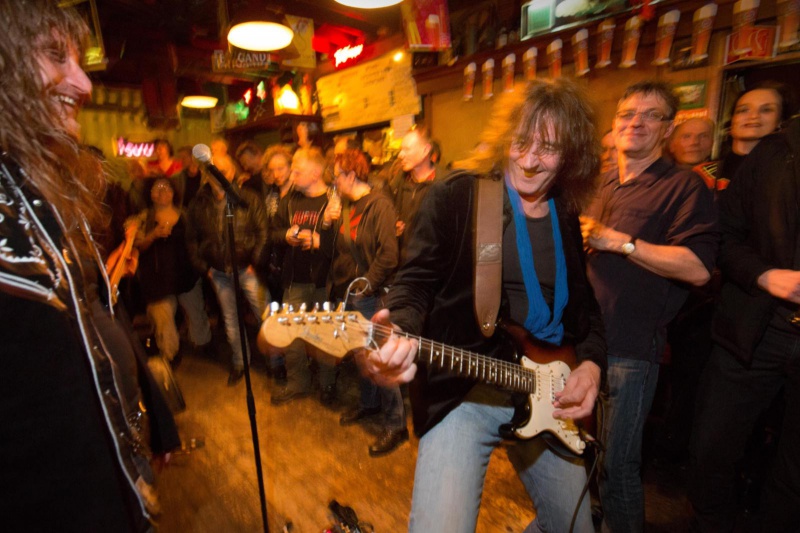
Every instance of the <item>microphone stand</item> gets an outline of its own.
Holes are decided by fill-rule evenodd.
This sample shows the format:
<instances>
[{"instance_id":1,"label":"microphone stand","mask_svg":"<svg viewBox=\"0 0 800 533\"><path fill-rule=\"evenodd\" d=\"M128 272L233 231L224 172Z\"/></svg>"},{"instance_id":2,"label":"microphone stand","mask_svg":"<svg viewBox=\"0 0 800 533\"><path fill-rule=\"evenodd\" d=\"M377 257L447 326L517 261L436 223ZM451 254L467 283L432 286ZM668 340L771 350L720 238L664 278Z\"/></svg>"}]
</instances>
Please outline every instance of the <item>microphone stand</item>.
<instances>
[{"instance_id":1,"label":"microphone stand","mask_svg":"<svg viewBox=\"0 0 800 533\"><path fill-rule=\"evenodd\" d=\"M256 410L250 375L250 357L249 344L247 340L241 304L239 270L237 265L234 235L234 205L240 205L241 199L233 196L226 190L226 221L228 237L228 250L232 268L234 293L236 306L241 346L243 357L243 367L246 386L246 392L247 404L254 450L256 471L257 475L263 526L265 533L269 532L264 480L260 454L260 449L256 419Z\"/></svg>"}]
</instances>

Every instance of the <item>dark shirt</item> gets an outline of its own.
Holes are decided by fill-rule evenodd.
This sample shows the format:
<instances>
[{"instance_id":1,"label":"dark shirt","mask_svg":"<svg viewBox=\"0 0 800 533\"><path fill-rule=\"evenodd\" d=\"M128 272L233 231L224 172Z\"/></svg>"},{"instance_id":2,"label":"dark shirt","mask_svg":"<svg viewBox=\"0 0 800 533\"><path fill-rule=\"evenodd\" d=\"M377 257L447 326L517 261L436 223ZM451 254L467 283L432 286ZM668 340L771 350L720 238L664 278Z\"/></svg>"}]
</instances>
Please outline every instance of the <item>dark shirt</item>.
<instances>
[{"instance_id":1,"label":"dark shirt","mask_svg":"<svg viewBox=\"0 0 800 533\"><path fill-rule=\"evenodd\" d=\"M731 151L721 160L717 180L718 181L717 188L719 190L726 190L747 155L740 155Z\"/></svg>"},{"instance_id":2,"label":"dark shirt","mask_svg":"<svg viewBox=\"0 0 800 533\"><path fill-rule=\"evenodd\" d=\"M202 180L202 172L198 169L197 174L191 174L188 168L182 170L174 179L178 180L178 186L181 193L181 203L184 208L187 208L199 191Z\"/></svg>"},{"instance_id":3,"label":"dark shirt","mask_svg":"<svg viewBox=\"0 0 800 533\"><path fill-rule=\"evenodd\" d=\"M708 270L712 271L719 243L716 208L712 193L695 173L680 168L662 158L655 162L636 178L620 185L618 168L610 171L603 176L597 195L585 214L614 229L651 244L688 247ZM588 258L588 275L602 310L609 352L613 356L657 362L662 354L666 336L666 326L678 312L688 295L688 285L661 276L639 266L618 253L594 252Z\"/></svg>"},{"instance_id":4,"label":"dark shirt","mask_svg":"<svg viewBox=\"0 0 800 533\"><path fill-rule=\"evenodd\" d=\"M305 230L315 231L321 220L322 214L328 199L326 193L315 197L307 197L301 194L293 200L293 210L289 222L290 226L298 226L300 231ZM290 253L291 260L292 281L298 283L315 283L320 278L315 274L320 262L325 261L324 256L316 251L304 250L299 246L295 246Z\"/></svg>"},{"instance_id":5,"label":"dark shirt","mask_svg":"<svg viewBox=\"0 0 800 533\"><path fill-rule=\"evenodd\" d=\"M552 308L555 286L555 249L551 219L548 215L537 219L527 218L527 226L533 254L534 267L545 302ZM514 224L509 224L503 234L503 289L509 305L509 317L519 324L524 324L528 314L529 303L523 277L516 240L516 228Z\"/></svg>"},{"instance_id":6,"label":"dark shirt","mask_svg":"<svg viewBox=\"0 0 800 533\"><path fill-rule=\"evenodd\" d=\"M140 252L137 274L140 281L143 295L146 302L151 303L159 301L169 296L185 293L194 286L199 277L192 267L186 243L186 220L182 214L172 229L170 235L165 238L159 238L152 242L148 248ZM145 236L156 226L154 211L150 210L140 215L145 220L141 232Z\"/></svg>"}]
</instances>

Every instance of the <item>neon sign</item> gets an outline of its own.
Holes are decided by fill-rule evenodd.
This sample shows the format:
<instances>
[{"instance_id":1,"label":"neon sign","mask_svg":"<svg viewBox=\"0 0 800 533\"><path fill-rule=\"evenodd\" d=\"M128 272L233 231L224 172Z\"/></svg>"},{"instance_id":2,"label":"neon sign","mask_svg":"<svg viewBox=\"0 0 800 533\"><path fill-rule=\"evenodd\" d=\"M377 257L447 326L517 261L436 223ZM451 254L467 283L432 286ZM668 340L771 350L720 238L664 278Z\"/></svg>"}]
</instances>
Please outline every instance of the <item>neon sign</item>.
<instances>
[{"instance_id":1,"label":"neon sign","mask_svg":"<svg viewBox=\"0 0 800 533\"><path fill-rule=\"evenodd\" d=\"M155 143L151 142L146 142L136 143L128 141L120 136L117 140L117 157L138 158L143 157L147 158L152 157L154 153Z\"/></svg>"},{"instance_id":2,"label":"neon sign","mask_svg":"<svg viewBox=\"0 0 800 533\"><path fill-rule=\"evenodd\" d=\"M353 47L349 46L349 45L334 51L335 67L338 67L345 63L360 57L363 52L363 43Z\"/></svg>"}]
</instances>

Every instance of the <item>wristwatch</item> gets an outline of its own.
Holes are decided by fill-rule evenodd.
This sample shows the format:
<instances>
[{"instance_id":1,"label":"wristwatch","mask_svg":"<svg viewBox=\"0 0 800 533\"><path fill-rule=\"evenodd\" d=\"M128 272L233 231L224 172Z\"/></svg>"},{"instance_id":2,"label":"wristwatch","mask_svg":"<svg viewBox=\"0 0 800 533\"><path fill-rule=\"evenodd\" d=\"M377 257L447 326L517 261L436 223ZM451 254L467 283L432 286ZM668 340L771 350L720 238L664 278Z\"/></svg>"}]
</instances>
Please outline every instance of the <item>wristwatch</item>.
<instances>
[{"instance_id":1,"label":"wristwatch","mask_svg":"<svg viewBox=\"0 0 800 533\"><path fill-rule=\"evenodd\" d=\"M635 252L636 248L636 244L635 243L637 239L634 237L632 237L629 242L624 243L621 247L622 255L626 257L630 256L631 254Z\"/></svg>"}]
</instances>

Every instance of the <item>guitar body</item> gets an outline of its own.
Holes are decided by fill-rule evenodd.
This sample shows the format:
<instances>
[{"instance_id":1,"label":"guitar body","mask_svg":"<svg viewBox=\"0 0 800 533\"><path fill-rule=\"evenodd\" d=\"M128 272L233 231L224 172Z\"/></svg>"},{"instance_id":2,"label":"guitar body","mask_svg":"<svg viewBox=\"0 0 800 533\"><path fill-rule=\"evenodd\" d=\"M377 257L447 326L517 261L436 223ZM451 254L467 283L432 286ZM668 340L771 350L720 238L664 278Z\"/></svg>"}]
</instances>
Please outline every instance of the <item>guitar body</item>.
<instances>
[{"instance_id":1,"label":"guitar body","mask_svg":"<svg viewBox=\"0 0 800 533\"><path fill-rule=\"evenodd\" d=\"M569 420L561 420L553 418L555 394L563 389L572 370L578 364L573 346L569 345L556 346L541 341L532 336L525 328L507 320L501 320L498 325L499 334L509 341L515 353L516 363L535 372L537 381L534 393L526 395L515 395L515 415L509 423L501 426L501 434L506 438L530 439L546 432L553 435L572 452L580 454L586 446L578 427L590 435L594 434L594 415L590 416L577 422Z\"/></svg>"}]
</instances>

